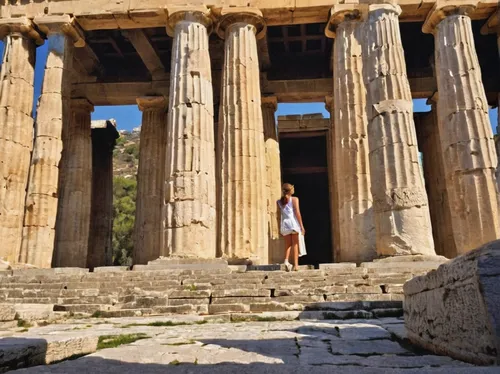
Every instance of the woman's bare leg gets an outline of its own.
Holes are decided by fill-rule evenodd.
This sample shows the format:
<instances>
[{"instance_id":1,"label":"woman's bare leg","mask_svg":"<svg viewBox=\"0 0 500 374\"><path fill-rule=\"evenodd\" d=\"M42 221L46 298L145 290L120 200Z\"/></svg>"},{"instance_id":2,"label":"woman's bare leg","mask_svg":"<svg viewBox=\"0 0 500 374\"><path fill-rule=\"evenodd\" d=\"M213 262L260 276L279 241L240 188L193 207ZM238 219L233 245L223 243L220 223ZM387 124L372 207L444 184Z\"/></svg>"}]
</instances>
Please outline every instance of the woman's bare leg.
<instances>
[{"instance_id":1,"label":"woman's bare leg","mask_svg":"<svg viewBox=\"0 0 500 374\"><path fill-rule=\"evenodd\" d=\"M294 234L289 236L293 237L292 238L292 250L293 260L294 270L298 270L298 262L299 242L299 236L298 234Z\"/></svg>"},{"instance_id":2,"label":"woman's bare leg","mask_svg":"<svg viewBox=\"0 0 500 374\"><path fill-rule=\"evenodd\" d=\"M290 256L290 253L292 245L292 236L294 235L286 235L285 237L284 235L285 241L285 261L288 261Z\"/></svg>"}]
</instances>

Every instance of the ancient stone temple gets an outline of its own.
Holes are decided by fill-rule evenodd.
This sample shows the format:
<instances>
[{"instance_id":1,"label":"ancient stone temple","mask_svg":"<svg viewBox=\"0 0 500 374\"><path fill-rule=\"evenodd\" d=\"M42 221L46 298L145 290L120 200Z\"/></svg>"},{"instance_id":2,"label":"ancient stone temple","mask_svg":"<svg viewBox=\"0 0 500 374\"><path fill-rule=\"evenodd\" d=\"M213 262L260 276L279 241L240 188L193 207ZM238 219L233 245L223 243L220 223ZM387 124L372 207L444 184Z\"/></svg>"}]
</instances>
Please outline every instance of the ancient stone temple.
<instances>
[{"instance_id":1,"label":"ancient stone temple","mask_svg":"<svg viewBox=\"0 0 500 374\"><path fill-rule=\"evenodd\" d=\"M387 256L443 255L450 259L500 237L497 155L488 110L497 106L500 89L497 1L445 0L294 2L283 0L236 3L191 1L186 6L170 1L47 0L13 1L0 0L0 37L4 43L0 88L0 259L42 267L97 267L111 264L112 196L112 151L118 134L111 121L91 122L91 114L97 106L136 105L143 112L134 236L134 264L145 264L160 257L205 261L221 258L232 264L263 265L281 261L283 249L276 220L276 203L282 182L294 183L305 225L308 255L300 260L305 264L340 262L360 263ZM279 103L325 102L330 119L318 114L274 117ZM48 44L41 96L34 98L36 47ZM428 100L427 113L414 113L414 99Z\"/></svg>"}]
</instances>

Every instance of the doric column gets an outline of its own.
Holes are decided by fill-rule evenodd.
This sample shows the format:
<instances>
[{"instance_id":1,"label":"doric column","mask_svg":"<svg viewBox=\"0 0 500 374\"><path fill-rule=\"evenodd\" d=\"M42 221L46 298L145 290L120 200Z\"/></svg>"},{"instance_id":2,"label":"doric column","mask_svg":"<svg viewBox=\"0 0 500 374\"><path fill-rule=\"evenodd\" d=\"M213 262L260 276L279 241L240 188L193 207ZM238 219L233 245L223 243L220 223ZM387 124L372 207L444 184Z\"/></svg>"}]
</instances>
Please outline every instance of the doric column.
<instances>
[{"instance_id":1,"label":"doric column","mask_svg":"<svg viewBox=\"0 0 500 374\"><path fill-rule=\"evenodd\" d=\"M369 149L367 136L366 93L363 81L361 44L362 32L361 21L364 16L360 8L352 5L335 5L330 12L330 21L325 31L326 35L335 38L333 60L333 89L334 121L335 125L334 132L335 163L338 192L339 225L340 239L339 247L340 251L335 260L339 262L354 262L359 263L371 260L376 257L375 232L372 204L369 161Z\"/></svg>"},{"instance_id":2,"label":"doric column","mask_svg":"<svg viewBox=\"0 0 500 374\"><path fill-rule=\"evenodd\" d=\"M136 99L140 109L143 113L140 140L139 163L137 177L137 191L134 233L133 264L143 264L156 259L162 254L161 248L162 236L162 216L164 201L165 151L166 143L166 119L167 101L163 96L150 96Z\"/></svg>"},{"instance_id":3,"label":"doric column","mask_svg":"<svg viewBox=\"0 0 500 374\"><path fill-rule=\"evenodd\" d=\"M423 170L426 190L427 192L436 254L451 258L456 257L456 251L451 222L451 213L448 198L448 192L446 188L443 161L437 114L437 108L438 96L436 92L428 102L432 107L431 112L425 113L418 113L416 126L419 149L421 151L423 160Z\"/></svg>"},{"instance_id":4,"label":"doric column","mask_svg":"<svg viewBox=\"0 0 500 374\"><path fill-rule=\"evenodd\" d=\"M56 226L56 236L53 266L58 267L87 267L87 260L91 207L92 165L91 122L91 114L95 108L87 99L73 99L71 103L71 111L68 126L64 126L62 134L63 146L61 161L59 167L58 208Z\"/></svg>"},{"instance_id":5,"label":"doric column","mask_svg":"<svg viewBox=\"0 0 500 374\"><path fill-rule=\"evenodd\" d=\"M332 258L334 262L339 262L341 257L340 249L339 210L339 203L338 188L336 174L336 167L335 163L336 159L335 152L335 128L333 106L333 96L325 96L325 108L330 114L330 128L328 132L327 144L328 148L327 151L328 181L329 185L330 207L332 241Z\"/></svg>"},{"instance_id":6,"label":"doric column","mask_svg":"<svg viewBox=\"0 0 500 374\"><path fill-rule=\"evenodd\" d=\"M194 9L169 12L168 32L173 38L170 95L166 152L165 193L165 226L163 254L176 257L205 258L216 258L216 210L214 128L213 115L213 96L208 36L211 31L212 22L205 7Z\"/></svg>"},{"instance_id":7,"label":"doric column","mask_svg":"<svg viewBox=\"0 0 500 374\"><path fill-rule=\"evenodd\" d=\"M403 255L420 254L435 255L428 205L423 179L418 160L417 142L414 127L412 98L407 76L398 18L401 11L400 6L388 4L369 5L369 12L363 35L364 46L363 57L364 76L367 92L368 136L370 152L369 156L372 192L375 217L377 254L382 255Z\"/></svg>"},{"instance_id":8,"label":"doric column","mask_svg":"<svg viewBox=\"0 0 500 374\"><path fill-rule=\"evenodd\" d=\"M267 209L265 151L257 45L257 40L265 31L265 25L260 11L247 8L234 12L229 8L222 10L221 18L218 24L217 31L220 37L225 38L225 49L223 73L222 77L221 110L219 126L219 137L222 141L216 167L221 170L221 184L219 204L220 224L219 252L231 262L246 261L259 264L266 264L268 260L267 223Z\"/></svg>"},{"instance_id":9,"label":"doric column","mask_svg":"<svg viewBox=\"0 0 500 374\"><path fill-rule=\"evenodd\" d=\"M280 154L275 114L277 107L277 98L274 96L270 97L261 97L264 130L265 150L266 155L267 209L268 215L267 230L269 257L269 262L272 264L282 262L284 254L281 249L280 237L276 214L277 208L276 201L281 197L281 175Z\"/></svg>"},{"instance_id":10,"label":"doric column","mask_svg":"<svg viewBox=\"0 0 500 374\"><path fill-rule=\"evenodd\" d=\"M92 147L92 198L91 217L89 243L87 261L87 267L92 269L99 266L107 266L112 265L112 254L113 204L113 150L116 144L116 140L119 136L116 127L116 122L111 121L92 121L91 125Z\"/></svg>"},{"instance_id":11,"label":"doric column","mask_svg":"<svg viewBox=\"0 0 500 374\"><path fill-rule=\"evenodd\" d=\"M53 257L56 218L58 203L58 194L59 164L63 147L62 137L63 127L69 125L70 113L69 101L71 88L71 72L73 56L73 46L81 46L85 44L72 25L73 20L67 16L51 16L35 18L35 22L41 31L47 35L48 41L48 54L41 95L38 104L33 154L32 154L24 220L23 239L19 261L45 268L51 266Z\"/></svg>"},{"instance_id":12,"label":"doric column","mask_svg":"<svg viewBox=\"0 0 500 374\"><path fill-rule=\"evenodd\" d=\"M433 33L435 37L435 53L437 82L439 95L438 108L438 121L441 139L441 152L443 156L445 176L451 210L451 218L455 242L458 255L463 254L487 242L500 238L500 228L495 171L498 162L488 112L488 105L481 76L481 72L475 48L470 17L466 14L475 7L475 1L464 5L454 5L451 1L443 2L439 1L428 16L423 28L424 32Z\"/></svg>"},{"instance_id":13,"label":"doric column","mask_svg":"<svg viewBox=\"0 0 500 374\"><path fill-rule=\"evenodd\" d=\"M32 113L34 94L35 46L44 43L27 18L0 19L0 38L4 43L4 52L0 75L0 237L2 241L0 248L0 258L10 262L17 262L22 239L22 228L31 153L33 145L33 122Z\"/></svg>"}]
</instances>

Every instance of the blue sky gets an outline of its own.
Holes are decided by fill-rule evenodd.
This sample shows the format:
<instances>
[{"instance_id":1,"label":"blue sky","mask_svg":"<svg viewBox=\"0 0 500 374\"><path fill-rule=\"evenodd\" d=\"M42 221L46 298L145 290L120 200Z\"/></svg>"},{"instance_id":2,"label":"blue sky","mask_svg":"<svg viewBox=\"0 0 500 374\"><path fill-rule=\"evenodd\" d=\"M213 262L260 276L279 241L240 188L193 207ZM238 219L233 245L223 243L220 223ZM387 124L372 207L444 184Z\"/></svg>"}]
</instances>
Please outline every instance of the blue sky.
<instances>
[{"instance_id":1,"label":"blue sky","mask_svg":"<svg viewBox=\"0 0 500 374\"><path fill-rule=\"evenodd\" d=\"M136 106L108 106L104 107L96 107L92 117L93 120L113 118L117 120L119 130L129 130L140 125L141 121L141 113ZM276 115L318 113L322 113L325 117L329 117L329 113L325 109L324 103L304 103L300 104L294 103L279 103ZM43 78L44 67L47 54L47 43L41 47L37 48L37 59L35 77L35 97L38 97L41 91L41 86ZM430 111L430 107L426 105L425 100L414 100L414 112ZM496 133L497 119L497 109L490 109L490 119L492 126L493 132ZM0 42L0 55L3 55L3 51L4 47L3 42ZM36 108L36 99L33 107Z\"/></svg>"}]
</instances>

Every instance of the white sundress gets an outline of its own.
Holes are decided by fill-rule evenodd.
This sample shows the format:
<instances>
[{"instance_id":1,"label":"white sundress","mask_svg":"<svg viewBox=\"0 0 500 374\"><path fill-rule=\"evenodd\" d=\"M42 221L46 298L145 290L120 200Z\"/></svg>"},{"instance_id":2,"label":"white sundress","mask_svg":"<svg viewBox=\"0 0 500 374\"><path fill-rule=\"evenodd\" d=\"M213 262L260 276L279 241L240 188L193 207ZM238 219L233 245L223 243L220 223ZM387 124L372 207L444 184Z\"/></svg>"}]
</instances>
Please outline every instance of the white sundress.
<instances>
[{"instance_id":1,"label":"white sundress","mask_svg":"<svg viewBox=\"0 0 500 374\"><path fill-rule=\"evenodd\" d=\"M299 224L294 211L292 198L290 198L289 202L284 205L281 204L281 200L278 200L277 203L280 208L281 212L281 216L280 231L283 236L286 236L291 234L298 233L299 235L299 258L307 254L304 236L302 235L302 231Z\"/></svg>"},{"instance_id":2,"label":"white sundress","mask_svg":"<svg viewBox=\"0 0 500 374\"><path fill-rule=\"evenodd\" d=\"M283 236L289 235L295 233L301 233L301 229L296 217L295 216L292 199L291 197L286 205L282 205L281 200L278 200L277 203L281 210L281 216L280 231Z\"/></svg>"}]
</instances>

